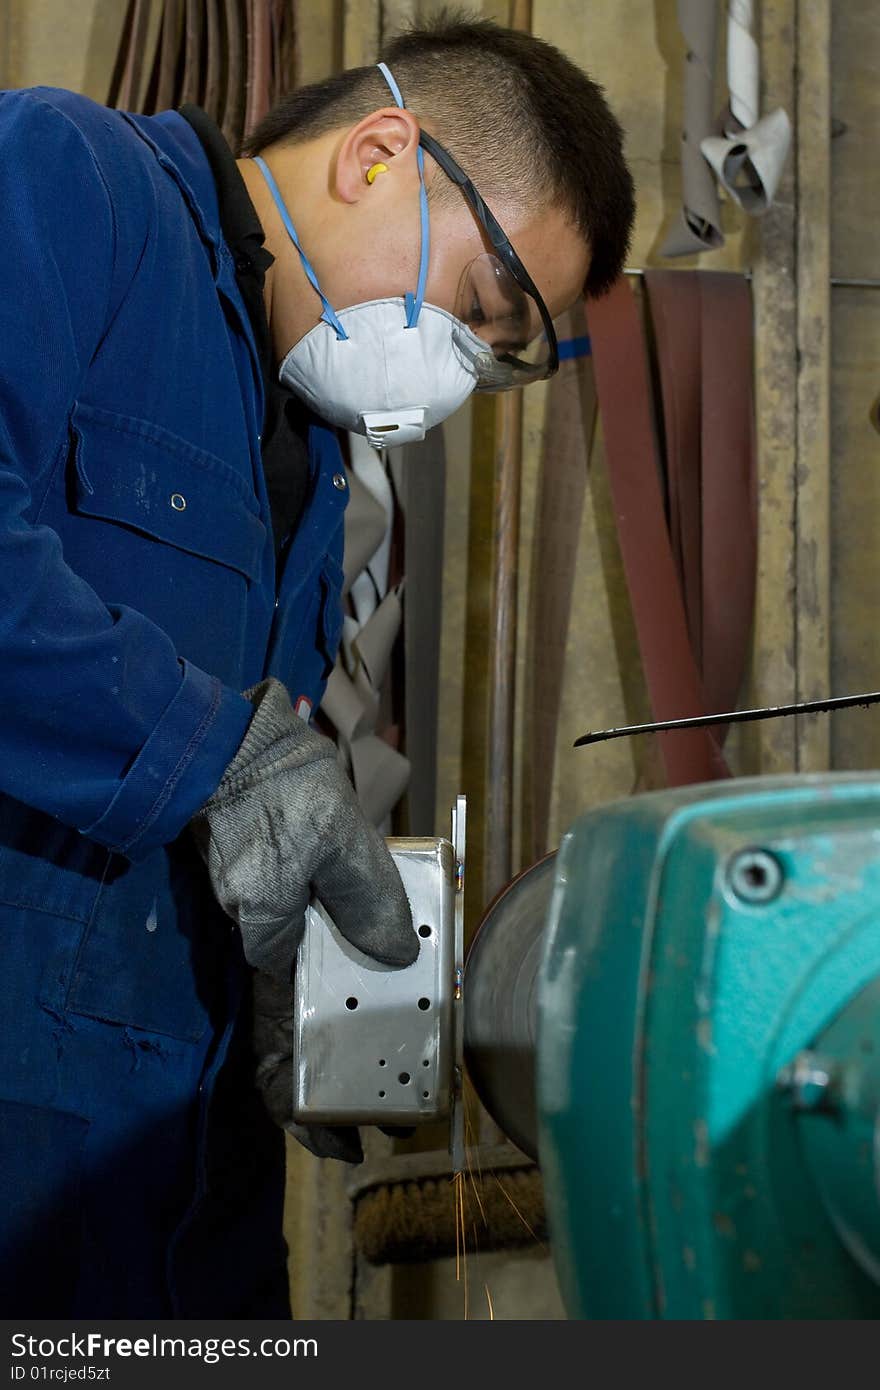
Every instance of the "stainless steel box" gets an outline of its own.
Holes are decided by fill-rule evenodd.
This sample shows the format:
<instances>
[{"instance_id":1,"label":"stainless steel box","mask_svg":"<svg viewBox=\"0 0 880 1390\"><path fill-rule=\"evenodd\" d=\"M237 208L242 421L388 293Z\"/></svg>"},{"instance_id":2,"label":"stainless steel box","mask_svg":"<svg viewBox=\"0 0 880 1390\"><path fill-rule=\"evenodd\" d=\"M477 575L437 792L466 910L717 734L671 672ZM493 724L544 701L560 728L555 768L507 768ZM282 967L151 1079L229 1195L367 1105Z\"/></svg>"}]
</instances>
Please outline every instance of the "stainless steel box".
<instances>
[{"instance_id":1,"label":"stainless steel box","mask_svg":"<svg viewBox=\"0 0 880 1390\"><path fill-rule=\"evenodd\" d=\"M452 1109L457 1069L455 1004L460 977L461 875L455 848L448 839L389 839L388 843L407 893L420 943L419 957L413 965L398 971L373 961L348 944L319 904L309 908L295 977L294 1112L299 1122L409 1125L446 1117Z\"/></svg>"}]
</instances>

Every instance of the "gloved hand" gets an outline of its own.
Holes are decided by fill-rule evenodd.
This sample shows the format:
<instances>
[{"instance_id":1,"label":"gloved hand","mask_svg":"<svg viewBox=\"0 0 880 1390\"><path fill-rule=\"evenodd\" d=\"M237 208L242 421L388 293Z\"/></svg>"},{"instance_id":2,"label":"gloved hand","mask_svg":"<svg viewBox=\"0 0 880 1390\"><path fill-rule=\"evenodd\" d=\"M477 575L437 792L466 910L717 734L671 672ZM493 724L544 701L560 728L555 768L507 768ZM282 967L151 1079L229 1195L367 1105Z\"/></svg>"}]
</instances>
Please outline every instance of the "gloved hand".
<instances>
[{"instance_id":1,"label":"gloved hand","mask_svg":"<svg viewBox=\"0 0 880 1390\"><path fill-rule=\"evenodd\" d=\"M304 930L304 915L312 893L319 899L342 934L358 949L386 965L403 968L418 956L418 942L400 875L382 836L364 817L352 786L338 762L335 745L294 714L285 686L271 678L246 693L256 710L241 746L212 797L193 820L193 828L219 903L240 927L245 957L251 965L289 987L295 954Z\"/></svg>"},{"instance_id":2,"label":"gloved hand","mask_svg":"<svg viewBox=\"0 0 880 1390\"><path fill-rule=\"evenodd\" d=\"M358 1128L351 1126L303 1125L293 1120L293 1039L294 1011L292 987L258 971L253 974L253 1046L256 1063L256 1083L269 1114L276 1124L285 1129L306 1148L319 1157L328 1157L354 1164L364 1161Z\"/></svg>"}]
</instances>

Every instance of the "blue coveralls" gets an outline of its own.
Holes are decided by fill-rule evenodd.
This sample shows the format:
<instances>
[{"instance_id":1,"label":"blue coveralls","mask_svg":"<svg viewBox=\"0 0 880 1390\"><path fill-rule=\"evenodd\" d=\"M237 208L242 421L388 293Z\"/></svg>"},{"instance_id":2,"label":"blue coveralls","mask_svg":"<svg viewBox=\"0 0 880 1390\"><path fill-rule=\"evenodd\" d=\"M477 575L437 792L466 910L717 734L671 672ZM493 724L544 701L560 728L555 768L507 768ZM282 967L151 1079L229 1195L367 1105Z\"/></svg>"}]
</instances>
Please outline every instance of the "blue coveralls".
<instances>
[{"instance_id":1,"label":"blue coveralls","mask_svg":"<svg viewBox=\"0 0 880 1390\"><path fill-rule=\"evenodd\" d=\"M113 112L66 91L35 89L0 93L0 1100L0 1306L5 1316L164 1317L284 1315L286 1298L281 1220L284 1145L253 1092L247 1046L246 972L236 931L217 905L185 827L219 782L245 731L252 708L240 692L271 673L317 706L341 631L342 520L347 494L337 436L316 420L310 427L311 493L278 576L259 448L264 395L255 343L220 226L214 181L196 134L176 112L145 119Z\"/></svg>"}]
</instances>

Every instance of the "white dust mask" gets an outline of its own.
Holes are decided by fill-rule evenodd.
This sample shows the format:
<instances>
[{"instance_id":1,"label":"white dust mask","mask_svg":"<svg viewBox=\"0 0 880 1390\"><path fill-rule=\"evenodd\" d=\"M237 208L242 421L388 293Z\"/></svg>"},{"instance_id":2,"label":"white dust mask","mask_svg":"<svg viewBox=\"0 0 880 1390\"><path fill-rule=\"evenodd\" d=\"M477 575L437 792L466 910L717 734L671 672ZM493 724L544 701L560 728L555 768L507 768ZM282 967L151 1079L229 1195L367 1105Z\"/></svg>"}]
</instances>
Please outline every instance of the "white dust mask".
<instances>
[{"instance_id":1,"label":"white dust mask","mask_svg":"<svg viewBox=\"0 0 880 1390\"><path fill-rule=\"evenodd\" d=\"M280 366L279 379L308 403L315 413L333 425L365 435L375 448L389 447L423 440L427 429L442 422L460 406L474 390L479 378L479 365L494 362L493 350L456 316L424 301L429 253L429 223L422 151L419 147L421 254L416 293L364 302L337 312L329 303L306 256L274 178L262 158L256 158L306 275L325 307L320 322L289 351ZM404 104L396 83L383 63L379 65L400 108Z\"/></svg>"},{"instance_id":2,"label":"white dust mask","mask_svg":"<svg viewBox=\"0 0 880 1390\"><path fill-rule=\"evenodd\" d=\"M453 347L453 331L467 334L473 341L475 355L486 355L486 345L449 313L429 304L423 304L417 326L407 327L405 300L401 297L363 303L337 313L346 336L340 338L333 327L323 320L289 351L281 365L279 378L330 423L366 436L377 449L424 439L426 430L442 422L462 404L476 387L476 374L465 366L459 351Z\"/></svg>"}]
</instances>

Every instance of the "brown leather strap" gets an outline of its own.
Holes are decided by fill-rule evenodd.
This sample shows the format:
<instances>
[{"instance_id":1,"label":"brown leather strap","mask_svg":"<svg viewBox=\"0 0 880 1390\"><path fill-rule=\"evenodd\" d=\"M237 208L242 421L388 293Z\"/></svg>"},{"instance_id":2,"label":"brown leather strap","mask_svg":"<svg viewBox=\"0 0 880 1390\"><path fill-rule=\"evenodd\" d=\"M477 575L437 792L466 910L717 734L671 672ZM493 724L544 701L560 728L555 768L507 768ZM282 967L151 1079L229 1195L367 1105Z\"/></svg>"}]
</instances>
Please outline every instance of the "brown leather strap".
<instances>
[{"instance_id":1,"label":"brown leather strap","mask_svg":"<svg viewBox=\"0 0 880 1390\"><path fill-rule=\"evenodd\" d=\"M586 304L604 435L606 460L621 549L652 708L656 719L697 716L705 712L705 698L690 642L682 596L666 522L646 354L638 307L626 282L622 277L607 295ZM661 754L670 786L705 781L730 774L717 745L708 730L686 730L659 734Z\"/></svg>"}]
</instances>

